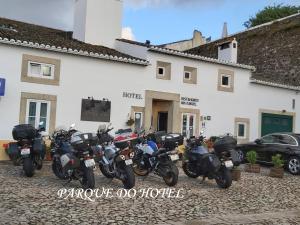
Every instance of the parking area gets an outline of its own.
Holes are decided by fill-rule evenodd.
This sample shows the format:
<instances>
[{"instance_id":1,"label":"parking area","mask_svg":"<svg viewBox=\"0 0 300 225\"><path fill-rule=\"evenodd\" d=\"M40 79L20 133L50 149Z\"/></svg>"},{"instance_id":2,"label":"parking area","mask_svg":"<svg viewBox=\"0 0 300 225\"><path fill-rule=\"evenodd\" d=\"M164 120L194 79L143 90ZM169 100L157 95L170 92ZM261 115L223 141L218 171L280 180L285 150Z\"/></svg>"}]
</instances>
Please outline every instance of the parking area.
<instances>
[{"instance_id":1,"label":"parking area","mask_svg":"<svg viewBox=\"0 0 300 225\"><path fill-rule=\"evenodd\" d=\"M76 198L59 199L58 192L61 188L80 188L79 182L73 182L68 184L64 181L58 180L52 173L50 164L46 163L41 171L37 171L33 178L28 178L23 175L20 167L16 167L9 163L0 163L0 224L140 224L176 224L180 225L185 224L300 224L300 176L292 176L288 174L282 179L268 177L268 168L263 168L261 174L252 174L243 172L241 181L233 183L232 187L227 190L218 189L214 181L206 181L202 183L200 178L192 179L185 176L181 169L178 183L174 190L183 190L181 198L163 198L159 196L155 198L143 198L139 197L122 199L118 198L98 198L93 202ZM137 178L135 190L146 188L166 188L162 179L151 175L147 179ZM107 188L118 189L122 186L120 181L107 179L96 170L96 188Z\"/></svg>"}]
</instances>

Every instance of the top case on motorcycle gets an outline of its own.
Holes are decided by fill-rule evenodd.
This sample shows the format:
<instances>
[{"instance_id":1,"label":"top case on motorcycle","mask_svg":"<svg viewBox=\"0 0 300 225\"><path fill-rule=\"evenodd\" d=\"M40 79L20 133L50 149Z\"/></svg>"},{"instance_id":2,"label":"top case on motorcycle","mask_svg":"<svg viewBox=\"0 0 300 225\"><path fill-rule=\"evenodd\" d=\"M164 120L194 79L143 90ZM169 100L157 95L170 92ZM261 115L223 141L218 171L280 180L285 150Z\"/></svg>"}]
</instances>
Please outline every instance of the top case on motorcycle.
<instances>
[{"instance_id":1,"label":"top case on motorcycle","mask_svg":"<svg viewBox=\"0 0 300 225\"><path fill-rule=\"evenodd\" d=\"M224 137L217 139L214 144L214 149L217 154L221 154L222 152L229 151L236 148L237 142L237 140L231 136L224 136Z\"/></svg>"},{"instance_id":2,"label":"top case on motorcycle","mask_svg":"<svg viewBox=\"0 0 300 225\"><path fill-rule=\"evenodd\" d=\"M33 139L35 138L37 133L35 128L32 125L28 124L19 124L21 125L16 125L13 129L12 134L13 138L18 141L24 139Z\"/></svg>"}]
</instances>

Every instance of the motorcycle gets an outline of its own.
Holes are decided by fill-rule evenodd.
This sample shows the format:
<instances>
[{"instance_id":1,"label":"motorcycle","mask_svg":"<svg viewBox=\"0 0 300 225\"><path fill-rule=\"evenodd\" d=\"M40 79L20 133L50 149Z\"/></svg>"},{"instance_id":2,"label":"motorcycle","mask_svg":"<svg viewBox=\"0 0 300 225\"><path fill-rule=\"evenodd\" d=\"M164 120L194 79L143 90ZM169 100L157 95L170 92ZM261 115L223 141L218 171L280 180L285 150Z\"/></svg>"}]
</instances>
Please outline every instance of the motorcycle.
<instances>
[{"instance_id":1,"label":"motorcycle","mask_svg":"<svg viewBox=\"0 0 300 225\"><path fill-rule=\"evenodd\" d=\"M177 184L179 171L175 164L179 159L179 157L176 148L179 144L174 141L174 137L166 135L164 136L162 144L163 148L158 148L157 144L153 140L153 133L147 136L143 136L138 139L138 143L135 147L135 156L133 160L133 166L135 174L141 176L147 176L151 172L163 178L163 179L168 186L174 186Z\"/></svg>"},{"instance_id":2,"label":"motorcycle","mask_svg":"<svg viewBox=\"0 0 300 225\"><path fill-rule=\"evenodd\" d=\"M69 183L73 180L79 180L81 184L84 189L92 189L95 187L94 170L95 165L94 154L92 146L96 145L97 140L97 136L91 133L82 133L74 129L75 125L71 125L70 129L67 131L64 129L59 129L54 132L51 139L52 170L57 177L64 180L68 180Z\"/></svg>"},{"instance_id":3,"label":"motorcycle","mask_svg":"<svg viewBox=\"0 0 300 225\"><path fill-rule=\"evenodd\" d=\"M43 159L45 155L45 143L42 136L41 132L45 131L45 128L43 126L43 122L39 123L40 129L35 129L32 125L28 124L24 124L18 125L14 127L12 132L13 138L18 142L14 145L9 146L11 147L15 147L17 151L16 157L20 159L19 162L23 165L23 169L27 177L32 177L34 174L36 169L41 171L43 164Z\"/></svg>"},{"instance_id":4,"label":"motorcycle","mask_svg":"<svg viewBox=\"0 0 300 225\"><path fill-rule=\"evenodd\" d=\"M235 165L239 165L238 155L234 149L237 143L236 139L228 135L218 138L214 144L214 152L209 153L207 149L203 145L205 137L203 135L202 131L199 138L193 137L187 140L187 144L183 162L182 166L184 173L188 176L192 178L196 178L203 175L203 182L206 178L210 179L214 179L219 187L224 189L229 188L232 184L232 179L231 170Z\"/></svg>"},{"instance_id":5,"label":"motorcycle","mask_svg":"<svg viewBox=\"0 0 300 225\"><path fill-rule=\"evenodd\" d=\"M99 159L99 166L100 170L105 177L110 178L116 178L122 181L123 185L125 189L132 189L135 185L135 178L132 166L134 154L130 147L130 141L135 139L134 138L122 137L118 136L117 138L113 138L109 133L109 132L114 129L104 125L100 125L97 134L99 140L100 146L98 151Z\"/></svg>"}]
</instances>

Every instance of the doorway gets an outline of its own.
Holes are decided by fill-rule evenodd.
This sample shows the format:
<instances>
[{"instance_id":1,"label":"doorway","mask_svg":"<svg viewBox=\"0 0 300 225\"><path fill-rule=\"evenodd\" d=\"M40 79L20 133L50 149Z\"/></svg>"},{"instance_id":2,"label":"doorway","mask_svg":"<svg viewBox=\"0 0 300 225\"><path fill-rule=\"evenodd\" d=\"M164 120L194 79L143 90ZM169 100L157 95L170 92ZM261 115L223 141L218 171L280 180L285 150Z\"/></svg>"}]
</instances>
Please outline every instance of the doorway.
<instances>
[{"instance_id":1,"label":"doorway","mask_svg":"<svg viewBox=\"0 0 300 225\"><path fill-rule=\"evenodd\" d=\"M187 113L183 113L182 116L182 133L184 137L191 138L189 137L195 136L196 115L195 114Z\"/></svg>"},{"instance_id":2,"label":"doorway","mask_svg":"<svg viewBox=\"0 0 300 225\"><path fill-rule=\"evenodd\" d=\"M163 131L167 132L168 130L168 112L158 112L157 129L159 131Z\"/></svg>"}]
</instances>

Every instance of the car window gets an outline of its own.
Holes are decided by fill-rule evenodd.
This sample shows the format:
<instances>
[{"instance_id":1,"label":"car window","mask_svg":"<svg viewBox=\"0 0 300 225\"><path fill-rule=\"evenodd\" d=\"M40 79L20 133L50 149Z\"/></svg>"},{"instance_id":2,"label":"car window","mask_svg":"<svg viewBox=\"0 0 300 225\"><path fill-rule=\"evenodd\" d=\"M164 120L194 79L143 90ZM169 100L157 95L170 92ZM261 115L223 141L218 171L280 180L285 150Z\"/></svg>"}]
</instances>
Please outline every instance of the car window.
<instances>
[{"instance_id":1,"label":"car window","mask_svg":"<svg viewBox=\"0 0 300 225\"><path fill-rule=\"evenodd\" d=\"M279 138L279 143L282 144L293 145L297 145L297 143L295 139L289 135L280 135Z\"/></svg>"},{"instance_id":2,"label":"car window","mask_svg":"<svg viewBox=\"0 0 300 225\"><path fill-rule=\"evenodd\" d=\"M263 139L261 139L263 143L267 144L276 143L276 139L277 139L275 135L267 135L265 136L261 138Z\"/></svg>"}]
</instances>

